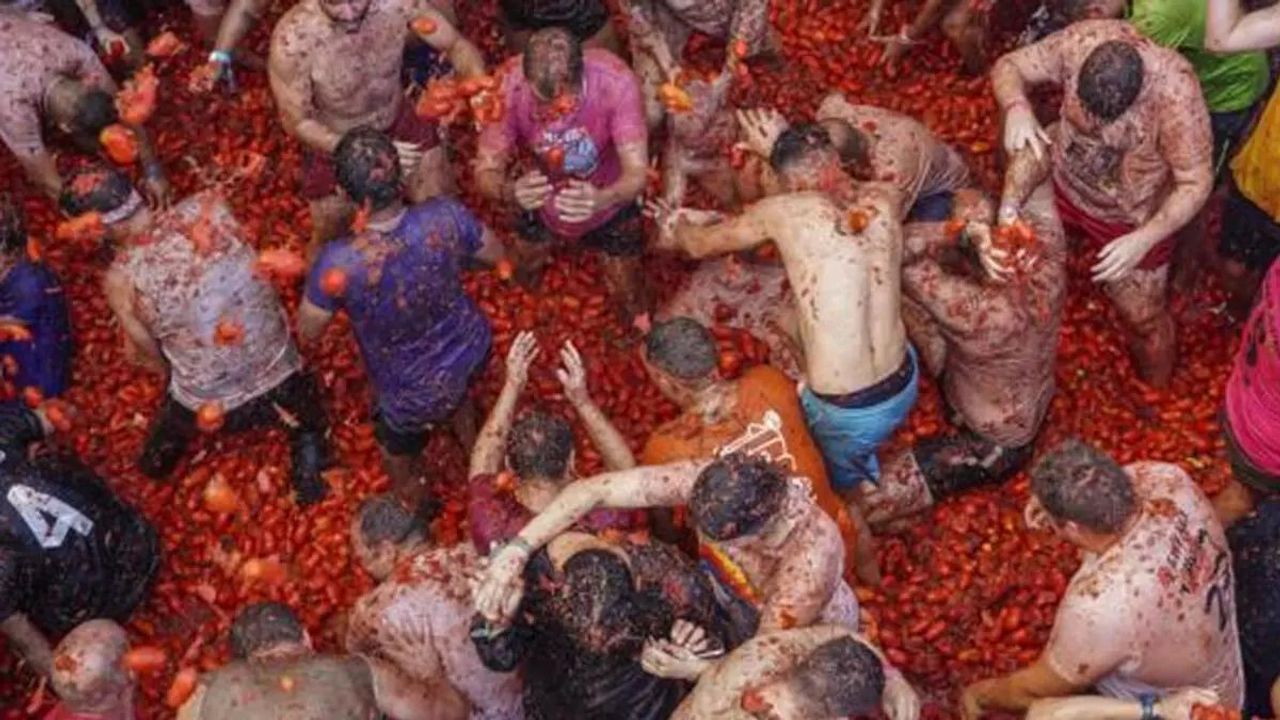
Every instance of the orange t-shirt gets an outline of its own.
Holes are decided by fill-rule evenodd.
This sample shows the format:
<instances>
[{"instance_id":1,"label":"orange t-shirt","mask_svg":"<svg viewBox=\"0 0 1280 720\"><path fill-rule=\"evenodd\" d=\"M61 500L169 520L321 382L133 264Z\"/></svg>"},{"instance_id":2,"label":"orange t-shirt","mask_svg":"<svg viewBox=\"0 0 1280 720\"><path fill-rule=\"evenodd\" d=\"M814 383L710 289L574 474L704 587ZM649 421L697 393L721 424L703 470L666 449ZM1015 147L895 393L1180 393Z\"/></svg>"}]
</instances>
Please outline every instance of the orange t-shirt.
<instances>
[{"instance_id":1,"label":"orange t-shirt","mask_svg":"<svg viewBox=\"0 0 1280 720\"><path fill-rule=\"evenodd\" d=\"M685 413L655 430L648 440L641 454L641 464L654 465L739 452L762 455L788 468L792 473L809 479L817 502L838 524L846 546L846 569L852 568L853 552L856 542L856 531L840 498L831 490L821 453L808 431L793 381L773 366L761 365L747 370L736 383L737 400L728 417L716 424L706 424L693 414Z\"/></svg>"}]
</instances>

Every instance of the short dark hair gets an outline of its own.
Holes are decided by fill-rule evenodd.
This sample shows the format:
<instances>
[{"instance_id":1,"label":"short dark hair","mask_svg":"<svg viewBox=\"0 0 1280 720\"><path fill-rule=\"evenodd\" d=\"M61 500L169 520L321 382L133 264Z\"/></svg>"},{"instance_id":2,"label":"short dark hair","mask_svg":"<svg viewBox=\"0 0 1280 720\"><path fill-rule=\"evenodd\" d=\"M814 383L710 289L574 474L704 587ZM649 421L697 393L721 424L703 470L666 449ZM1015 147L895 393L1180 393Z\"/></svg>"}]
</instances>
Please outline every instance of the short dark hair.
<instances>
[{"instance_id":1,"label":"short dark hair","mask_svg":"<svg viewBox=\"0 0 1280 720\"><path fill-rule=\"evenodd\" d=\"M285 642L302 642L305 637L305 632L297 616L288 606L274 602L261 602L247 606L237 614L230 628L230 641L232 656L237 659L245 659L257 652Z\"/></svg>"},{"instance_id":2,"label":"short dark hair","mask_svg":"<svg viewBox=\"0 0 1280 720\"><path fill-rule=\"evenodd\" d=\"M119 208L127 202L133 191L133 187L127 175L119 170L100 161L93 161L74 170L64 185L60 199L60 206L69 215L76 216L92 211L103 213L109 213Z\"/></svg>"},{"instance_id":3,"label":"short dark hair","mask_svg":"<svg viewBox=\"0 0 1280 720\"><path fill-rule=\"evenodd\" d=\"M1084 106L1090 113L1105 122L1113 121L1129 109L1142 89L1145 73L1142 57L1132 43L1118 40L1101 43L1088 55L1079 72L1077 95Z\"/></svg>"},{"instance_id":4,"label":"short dark hair","mask_svg":"<svg viewBox=\"0 0 1280 720\"><path fill-rule=\"evenodd\" d=\"M882 662L871 649L854 638L846 636L828 641L814 650L791 671L791 678L805 695L823 704L823 717L840 717L868 714L880 706L885 684L885 676Z\"/></svg>"},{"instance_id":5,"label":"short dark hair","mask_svg":"<svg viewBox=\"0 0 1280 720\"><path fill-rule=\"evenodd\" d=\"M522 58L522 67L525 78L543 98L550 99L566 88L578 88L581 84L584 72L584 54L581 40L568 29L560 26L553 26L536 31L530 36Z\"/></svg>"},{"instance_id":6,"label":"short dark hair","mask_svg":"<svg viewBox=\"0 0 1280 720\"><path fill-rule=\"evenodd\" d=\"M712 540L727 541L757 532L781 509L786 490L786 474L776 465L762 458L741 453L733 453L712 463L702 470L695 482L689 507L698 529Z\"/></svg>"},{"instance_id":7,"label":"short dark hair","mask_svg":"<svg viewBox=\"0 0 1280 720\"><path fill-rule=\"evenodd\" d=\"M87 139L92 137L96 145L98 135L107 127L120 121L113 96L104 90L97 88L89 88L84 91L75 102L70 123L72 134L79 135Z\"/></svg>"},{"instance_id":8,"label":"short dark hair","mask_svg":"<svg viewBox=\"0 0 1280 720\"><path fill-rule=\"evenodd\" d=\"M1067 440L1044 456L1031 472L1031 489L1049 514L1058 520L1075 522L1094 532L1113 533L1120 530L1136 509L1137 503L1131 478L1113 459L1078 439Z\"/></svg>"},{"instance_id":9,"label":"short dark hair","mask_svg":"<svg viewBox=\"0 0 1280 720\"><path fill-rule=\"evenodd\" d=\"M676 317L654 325L646 338L646 352L648 361L665 372L684 380L695 380L705 378L715 370L718 360L718 348L714 337L707 328L697 321L688 317Z\"/></svg>"},{"instance_id":10,"label":"short dark hair","mask_svg":"<svg viewBox=\"0 0 1280 720\"><path fill-rule=\"evenodd\" d=\"M536 477L559 478L565 475L574 445L573 433L569 424L562 417L535 410L517 421L512 429L508 443L507 457L512 470L520 477Z\"/></svg>"},{"instance_id":11,"label":"short dark hair","mask_svg":"<svg viewBox=\"0 0 1280 720\"><path fill-rule=\"evenodd\" d=\"M598 654L633 655L639 652L647 637L667 635L674 620L669 604L650 594L636 591L632 574L626 563L615 553L604 549L591 549L576 553L564 565L564 579L554 603L556 621L579 648Z\"/></svg>"},{"instance_id":12,"label":"short dark hair","mask_svg":"<svg viewBox=\"0 0 1280 720\"><path fill-rule=\"evenodd\" d=\"M775 142L770 155L770 164L776 172L782 172L794 164L805 159L815 152L827 151L836 154L835 149L827 130L817 123L802 123L790 127L781 134Z\"/></svg>"},{"instance_id":13,"label":"short dark hair","mask_svg":"<svg viewBox=\"0 0 1280 720\"><path fill-rule=\"evenodd\" d=\"M27 239L27 235L24 212L21 204L16 202L10 194L6 193L0 196L0 254L11 256L25 252Z\"/></svg>"},{"instance_id":14,"label":"short dark hair","mask_svg":"<svg viewBox=\"0 0 1280 720\"><path fill-rule=\"evenodd\" d=\"M391 205L402 196L401 171L398 154L394 144L388 136L372 128L363 126L347 131L340 140L334 152L333 158L337 183L356 204L363 204L367 201L373 209L380 209Z\"/></svg>"},{"instance_id":15,"label":"short dark hair","mask_svg":"<svg viewBox=\"0 0 1280 720\"><path fill-rule=\"evenodd\" d=\"M419 519L392 496L388 495L377 495L362 502L359 508L359 529L363 541L371 545L386 541L398 544L402 542L415 531L422 529Z\"/></svg>"}]
</instances>

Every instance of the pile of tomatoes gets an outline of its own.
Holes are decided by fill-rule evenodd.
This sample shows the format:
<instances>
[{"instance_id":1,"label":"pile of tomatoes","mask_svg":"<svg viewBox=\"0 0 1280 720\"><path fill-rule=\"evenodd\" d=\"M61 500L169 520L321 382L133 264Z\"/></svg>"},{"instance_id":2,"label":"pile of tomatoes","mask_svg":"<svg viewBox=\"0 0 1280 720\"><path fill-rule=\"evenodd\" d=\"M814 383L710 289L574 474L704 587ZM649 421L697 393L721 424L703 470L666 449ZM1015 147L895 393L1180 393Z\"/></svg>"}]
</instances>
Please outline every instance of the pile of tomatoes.
<instances>
[{"instance_id":1,"label":"pile of tomatoes","mask_svg":"<svg viewBox=\"0 0 1280 720\"><path fill-rule=\"evenodd\" d=\"M43 243L46 260L64 280L72 310L76 347L74 387L67 398L79 411L75 427L57 441L76 452L153 521L163 538L163 565L149 599L128 626L136 644L153 647L139 694L145 718L170 717L164 697L174 683L227 661L226 632L233 614L247 602L275 598L297 609L321 649L339 649L345 611L372 583L352 562L347 532L359 500L387 488L370 422L368 385L351 334L341 318L306 355L323 388L338 466L326 475L333 491L321 504L300 511L290 497L287 446L280 431L201 436L190 458L167 483L141 477L135 461L163 392L162 379L128 363L101 288L103 256L82 243L53 240L58 219L51 204L27 190L25 205L32 236ZM1027 529L1020 518L1028 481L1021 475L1007 485L945 502L881 545L884 587L860 590L871 633L928 698L926 718L951 718L958 686L1033 660L1047 637L1058 600L1078 561L1072 548ZM1178 299L1180 365L1171 389L1147 389L1133 375L1108 302L1088 280L1088 258L1077 258L1062 334L1056 396L1040 446L1077 434L1122 460L1151 459L1179 462L1210 491L1220 488L1227 475L1216 416L1236 340L1234 328L1209 309L1220 300L1205 284ZM811 112L825 93L840 89L856 102L881 105L917 116L966 155L984 185L996 187L996 108L986 79L962 76L949 48L936 38L905 67L879 68L879 47L856 30L865 7L855 0L774 0L774 20L783 41L784 62L752 68L752 82L738 90L739 102L772 104L795 116ZM236 96L192 95L186 80L202 61L194 43L157 62L159 102L148 126L180 198L219 181L256 247L301 252L309 235L308 210L296 191L302 150L281 128L264 77L244 72ZM638 355L640 331L615 319L595 259L570 251L558 256L535 291L513 284L502 271L470 273L465 285L495 326L495 352L474 390L482 409L489 407L503 380L503 357L517 331L534 330L543 348L522 402L574 418L554 374L558 345L571 338L584 355L593 395L635 448L676 410L647 379ZM461 490L467 458L445 432L423 454L445 509L432 528L439 542L454 543L466 536ZM48 705L48 694L7 655L0 655L0 707L16 708L0 717L25 717ZM474 155L475 134L462 123L449 128L464 199L504 236L512 219L480 200L471 187L468 159ZM726 376L767 358L767 346L741 330L716 327ZM465 30L494 61L502 58L493 2L459 3ZM888 451L945 428L936 388L926 382L918 407ZM650 285L663 296L677 288L691 266L675 258L653 258L648 267ZM584 475L600 469L600 457L579 431L578 470ZM722 51L696 39L690 55L711 69ZM300 289L295 280L275 280L287 308L297 308ZM904 23L910 8L901 3L889 9L883 27ZM159 22L190 39L185 13ZM264 54L269 33L260 27L248 44ZM7 154L0 165L5 177L21 177Z\"/></svg>"}]
</instances>

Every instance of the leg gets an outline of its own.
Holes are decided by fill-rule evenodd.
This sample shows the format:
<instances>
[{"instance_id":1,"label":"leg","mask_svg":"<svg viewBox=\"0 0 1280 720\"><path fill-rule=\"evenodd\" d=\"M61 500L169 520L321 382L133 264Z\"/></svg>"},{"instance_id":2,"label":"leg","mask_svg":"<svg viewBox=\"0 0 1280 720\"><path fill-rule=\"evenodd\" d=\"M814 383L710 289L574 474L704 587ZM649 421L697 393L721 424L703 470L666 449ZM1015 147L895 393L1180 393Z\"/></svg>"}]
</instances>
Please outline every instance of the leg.
<instances>
[{"instance_id":1,"label":"leg","mask_svg":"<svg viewBox=\"0 0 1280 720\"><path fill-rule=\"evenodd\" d=\"M153 422L139 461L139 467L143 474L155 480L160 480L168 477L182 458L197 432L194 413L177 402L167 394Z\"/></svg>"},{"instance_id":2,"label":"leg","mask_svg":"<svg viewBox=\"0 0 1280 720\"><path fill-rule=\"evenodd\" d=\"M381 449L384 469L392 483L392 494L407 508L426 517L434 514L434 503L427 480L422 471L420 457L425 444L425 430L407 431L399 428L389 422L378 410L375 414L375 437Z\"/></svg>"},{"instance_id":3,"label":"leg","mask_svg":"<svg viewBox=\"0 0 1280 720\"><path fill-rule=\"evenodd\" d=\"M1129 276L1105 286L1105 291L1117 308L1128 342L1137 373L1144 382L1156 387L1165 387L1170 382L1176 360L1175 323L1168 307L1167 290L1169 268L1167 264L1152 270L1135 269Z\"/></svg>"},{"instance_id":4,"label":"leg","mask_svg":"<svg viewBox=\"0 0 1280 720\"><path fill-rule=\"evenodd\" d=\"M453 193L456 189L451 164L449 163L447 149L442 145L438 145L425 152L416 170L411 174L406 183L407 195L410 203L417 204L432 198Z\"/></svg>"},{"instance_id":5,"label":"leg","mask_svg":"<svg viewBox=\"0 0 1280 720\"><path fill-rule=\"evenodd\" d=\"M260 426L277 423L283 425L290 438L291 452L291 478L298 505L305 506L321 501L329 491L321 473L330 465L326 434L328 426L326 414L319 398L319 390L313 376L304 370L292 375L275 388L243 409L242 418L228 419L228 425Z\"/></svg>"},{"instance_id":6,"label":"leg","mask_svg":"<svg viewBox=\"0 0 1280 720\"><path fill-rule=\"evenodd\" d=\"M624 322L629 325L635 317L650 312L652 303L647 286L642 274L642 259L638 256L614 256L606 254L601 257L606 283L617 310L623 317Z\"/></svg>"}]
</instances>

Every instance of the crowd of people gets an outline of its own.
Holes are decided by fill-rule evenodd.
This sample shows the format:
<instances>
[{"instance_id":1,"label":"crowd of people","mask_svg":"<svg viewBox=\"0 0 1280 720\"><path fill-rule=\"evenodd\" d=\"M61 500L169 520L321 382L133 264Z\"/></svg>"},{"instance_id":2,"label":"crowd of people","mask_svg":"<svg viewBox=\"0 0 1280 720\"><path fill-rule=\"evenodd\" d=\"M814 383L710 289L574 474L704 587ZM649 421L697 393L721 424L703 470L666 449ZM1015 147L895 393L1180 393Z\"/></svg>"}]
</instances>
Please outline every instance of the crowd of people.
<instances>
[{"instance_id":1,"label":"crowd of people","mask_svg":"<svg viewBox=\"0 0 1280 720\"><path fill-rule=\"evenodd\" d=\"M354 557L379 584L350 610L343 654L317 654L295 608L268 602L241 608L229 630L233 662L198 676L178 718L527 718L817 720L881 712L892 720L919 718L922 695L864 633L854 584L878 585L876 533L948 497L1030 473L1026 524L1077 546L1084 561L1062 596L1048 646L1025 668L964 687L955 711L967 720L1002 711L1034 718L1191 718L1197 704L1270 717L1280 713L1280 655L1272 579L1280 578L1280 265L1280 108L1265 51L1280 44L1280 5L1246 13L1237 0L1053 0L1044 27L989 66L1003 127L1004 182L995 195L978 186L963 158L918 120L832 92L809 121L773 108L733 108L729 90L750 63L786 62L764 0L623 0L624 35L599 0L500 2L510 58L485 58L447 0L300 0L277 21L265 60L240 47L268 3L190 1L212 91L235 92L238 74L266 72L282 125L305 152L299 191L309 204L312 235L306 258L260 256L216 187L177 199L142 123L125 122L102 53L126 74L142 63L141 9L113 0L0 5L0 136L33 187L73 220L94 219L104 248L103 292L133 360L167 379L137 466L158 483L173 475L197 435L279 425L289 436L294 501L305 508L325 498L329 424L317 381L299 351L344 313L370 379L374 433L392 490L364 499L349 531ZM22 205L7 194L0 203L0 354L23 397L0 408L0 633L61 699L50 718L132 718L134 676L122 662L130 641L121 626L145 599L162 554L150 522L75 457L32 450L64 425L72 343L62 286L29 246ZM1052 398L1070 255L1095 257L1091 273L1115 307L1137 376L1154 388L1168 385L1179 359L1169 288L1202 266L1218 270L1244 334L1221 411L1233 482L1211 501L1182 466L1161 462L1121 464L1079 439L1036 449ZM607 471L579 479L572 426L557 414L516 412L540 343L523 331L504 349L462 281L470 267L510 265L515 280L535 289L553 252L596 254L620 322L635 327L643 368L680 413L635 451L592 397L583 356L571 340L559 348L559 383ZM420 463L429 433L448 429L471 456L465 493L468 543L434 544L428 525L440 506ZM450 133L417 103L426 78L468 80L503 111L482 121L471 167L450 162ZM708 287L767 286L740 315L778 360L729 380L721 374ZM928 0L917 22L885 39L890 62L939 20L971 72L987 68L987 8ZM953 428L889 456L881 447L913 410L924 375L937 379ZM659 308L646 273L646 253L674 253L701 262L690 286ZM693 32L725 45L722 73L672 94ZM455 195L457 172L472 172L480 194L514 219L514 235L502 239ZM505 385L483 417L470 387L492 354L505 352ZM103 160L103 131L121 124L138 140L136 174ZM300 280L303 298L293 320L264 271ZM1205 243L1210 203L1225 207L1219 244ZM61 175L51 143L87 157ZM722 261L772 243L778 260ZM653 152L661 169L661 192L646 197ZM878 34L884 3L875 1L862 28ZM691 180L718 206L690 207ZM1061 89L1048 105L1037 87Z\"/></svg>"}]
</instances>

